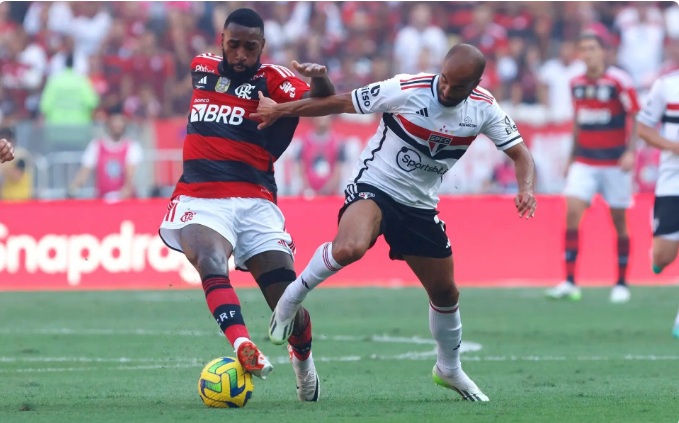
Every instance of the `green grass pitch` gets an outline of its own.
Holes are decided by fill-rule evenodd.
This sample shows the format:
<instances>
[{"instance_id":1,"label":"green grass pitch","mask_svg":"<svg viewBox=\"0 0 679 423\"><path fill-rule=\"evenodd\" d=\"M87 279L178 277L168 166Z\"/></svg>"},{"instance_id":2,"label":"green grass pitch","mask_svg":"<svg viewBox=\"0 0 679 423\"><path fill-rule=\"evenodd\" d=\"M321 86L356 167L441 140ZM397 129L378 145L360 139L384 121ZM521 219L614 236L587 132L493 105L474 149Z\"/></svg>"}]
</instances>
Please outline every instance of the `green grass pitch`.
<instances>
[{"instance_id":1,"label":"green grass pitch","mask_svg":"<svg viewBox=\"0 0 679 423\"><path fill-rule=\"evenodd\" d=\"M422 289L320 289L307 299L314 323L314 354L322 381L321 402L300 404L296 398L294 377L283 346L268 344L265 337L269 313L258 290L239 290L251 335L277 367L267 381L255 380L255 395L244 410L206 409L197 395L196 384L201 367L214 357L233 354L205 307L202 291L140 292L0 293L0 422L201 422L419 422L617 422L675 422L679 420L679 341L670 337L671 325L679 304L678 287L634 288L631 304L609 305L607 289L585 289L582 302L549 302L538 289L463 289L461 305L465 343L463 367L491 399L490 403L469 403L458 400L455 393L433 385L430 374L435 351L428 331L427 300Z\"/></svg>"}]
</instances>

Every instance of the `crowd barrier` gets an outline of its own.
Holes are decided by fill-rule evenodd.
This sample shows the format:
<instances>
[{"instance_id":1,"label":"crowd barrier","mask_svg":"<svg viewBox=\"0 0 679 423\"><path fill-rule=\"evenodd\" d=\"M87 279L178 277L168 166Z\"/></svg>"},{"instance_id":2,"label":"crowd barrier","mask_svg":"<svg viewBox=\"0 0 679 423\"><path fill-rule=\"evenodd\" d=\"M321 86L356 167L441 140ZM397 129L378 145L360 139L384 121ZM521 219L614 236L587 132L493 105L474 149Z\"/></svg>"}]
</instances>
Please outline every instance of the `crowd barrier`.
<instances>
[{"instance_id":1,"label":"crowd barrier","mask_svg":"<svg viewBox=\"0 0 679 423\"><path fill-rule=\"evenodd\" d=\"M135 289L159 289L190 288L200 283L196 272L182 255L168 249L157 236L157 228L167 209L167 200L150 199L109 203L93 200L11 203L0 203L0 290ZM456 281L462 286L543 286L559 282L563 277L564 200L560 197L540 196L536 217L532 220L518 219L511 197L493 196L444 197L440 204L441 218L446 221L454 252ZM305 266L318 245L331 240L335 232L337 215L343 199L331 197L308 200L300 198L283 198L280 203L297 248L296 261L298 272ZM577 267L577 279L588 285L610 285L616 278L615 234L607 210L600 201L596 201L582 224L580 256ZM679 281L679 267L676 263L658 277L650 272L652 195L638 195L629 214L631 245L629 273L632 284L666 284ZM417 283L405 263L388 260L388 248L381 238L361 261L348 267L326 282L326 286L409 286ZM232 270L231 277L236 286L255 286L250 274Z\"/></svg>"}]
</instances>

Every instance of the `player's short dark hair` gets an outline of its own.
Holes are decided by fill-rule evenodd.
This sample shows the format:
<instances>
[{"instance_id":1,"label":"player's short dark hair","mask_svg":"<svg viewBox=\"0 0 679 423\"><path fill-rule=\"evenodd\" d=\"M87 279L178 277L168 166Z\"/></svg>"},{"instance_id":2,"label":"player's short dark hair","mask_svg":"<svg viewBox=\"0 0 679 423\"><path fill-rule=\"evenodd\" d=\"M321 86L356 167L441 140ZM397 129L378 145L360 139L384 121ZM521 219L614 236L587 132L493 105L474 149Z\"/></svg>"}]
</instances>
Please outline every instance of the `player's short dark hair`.
<instances>
[{"instance_id":1,"label":"player's short dark hair","mask_svg":"<svg viewBox=\"0 0 679 423\"><path fill-rule=\"evenodd\" d=\"M581 34L577 39L578 43L584 40L593 40L597 42L600 46L602 48L607 48L607 44L603 37L595 32L591 31L586 31Z\"/></svg>"},{"instance_id":2,"label":"player's short dark hair","mask_svg":"<svg viewBox=\"0 0 679 423\"><path fill-rule=\"evenodd\" d=\"M264 24L263 20L259 14L255 11L251 9L247 8L241 8L235 10L229 14L224 24L224 29L231 23L237 24L245 27L252 28L259 28L262 33L264 32Z\"/></svg>"}]
</instances>

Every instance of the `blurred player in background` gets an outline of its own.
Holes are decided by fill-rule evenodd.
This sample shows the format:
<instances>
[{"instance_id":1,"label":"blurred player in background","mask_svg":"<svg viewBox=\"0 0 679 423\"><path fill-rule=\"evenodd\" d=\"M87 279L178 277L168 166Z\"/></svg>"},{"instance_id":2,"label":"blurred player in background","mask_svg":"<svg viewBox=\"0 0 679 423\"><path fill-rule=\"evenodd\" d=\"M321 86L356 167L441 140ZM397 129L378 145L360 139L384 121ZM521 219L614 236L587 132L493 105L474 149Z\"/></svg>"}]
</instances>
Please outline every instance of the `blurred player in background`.
<instances>
[{"instance_id":1,"label":"blurred player in background","mask_svg":"<svg viewBox=\"0 0 679 423\"><path fill-rule=\"evenodd\" d=\"M193 89L189 119L183 150L183 173L177 184L167 213L160 227L160 236L169 247L183 253L199 272L209 309L236 352L239 360L246 370L263 379L274 368L252 341L244 321L240 303L228 277L228 259L233 254L238 268L248 270L257 282L269 306L273 309L287 285L296 278L293 261L294 246L291 236L285 231L285 219L276 204L277 192L274 176L274 163L290 143L299 119L283 119L266 131L258 131L256 121L249 116L255 112L258 104L257 94L260 90L280 102L334 94L334 88L327 77L327 69L319 65L293 63L297 71L311 79L311 87L285 67L259 63L265 43L263 19L252 9L237 9L227 17L222 35L223 57L205 53L194 58L191 65ZM289 350L297 381L298 399L305 401L317 401L319 393L319 381L311 354L311 324L309 314L304 308L296 313L295 333L290 337Z\"/></svg>"},{"instance_id":2,"label":"blurred player in background","mask_svg":"<svg viewBox=\"0 0 679 423\"><path fill-rule=\"evenodd\" d=\"M461 321L458 302L459 292L454 281L452 251L445 224L437 215L438 191L444 174L456 163L479 134L484 134L515 161L519 192L514 201L520 217L533 217L536 205L534 194L534 162L512 119L504 113L490 93L478 86L485 67L485 58L478 49L467 44L458 44L447 53L441 74L400 75L341 95L279 104L260 96L257 118L262 119L262 129L283 116L316 116L344 113L384 113L380 125L361 155L353 182L347 187L345 203L340 212L338 233L333 241L320 246L303 272L286 290L272 316L269 336L274 343L283 343L294 329L294 316L306 296L312 289L344 267L362 258L382 234L391 248L389 257L406 261L428 293L430 330L438 345L437 361L433 369L434 383L455 390L467 401L489 401L487 397L463 371L460 363Z\"/></svg>"},{"instance_id":3,"label":"blurred player in background","mask_svg":"<svg viewBox=\"0 0 679 423\"><path fill-rule=\"evenodd\" d=\"M618 278L610 296L610 302L624 303L631 299L626 277L630 245L626 219L626 210L631 206L633 185L635 121L631 121L632 129L628 130L628 125L639 109L631 78L621 69L606 65L606 51L604 39L593 33L585 33L578 41L579 52L587 68L586 73L573 79L571 84L574 107L574 139L565 189L567 208L565 247L566 281L547 291L546 295L551 298L566 298L577 301L581 299L581 290L576 284L574 274L579 245L579 225L584 213L597 193L601 195L608 205L617 234Z\"/></svg>"},{"instance_id":4,"label":"blurred player in background","mask_svg":"<svg viewBox=\"0 0 679 423\"><path fill-rule=\"evenodd\" d=\"M11 143L7 139L3 138L4 139L0 139L0 164L14 159L14 149Z\"/></svg>"},{"instance_id":5,"label":"blurred player in background","mask_svg":"<svg viewBox=\"0 0 679 423\"><path fill-rule=\"evenodd\" d=\"M653 228L653 272L659 274L676 259L679 246L679 70L660 78L652 86L646 105L638 116L639 130L639 136L651 146L662 150L660 162L659 176L656 185L655 194ZM679 313L673 328L673 335L679 339ZM660 132L656 128L660 122L662 126Z\"/></svg>"},{"instance_id":6,"label":"blurred player in background","mask_svg":"<svg viewBox=\"0 0 679 423\"><path fill-rule=\"evenodd\" d=\"M138 167L142 160L143 151L141 146L138 142L126 137L127 119L121 112L116 111L107 118L105 135L90 142L83 153L80 170L69 186L69 196L74 197L78 189L84 185L93 173L95 174L96 197L108 200L121 200L135 196L135 184L134 177Z\"/></svg>"},{"instance_id":7,"label":"blurred player in background","mask_svg":"<svg viewBox=\"0 0 679 423\"><path fill-rule=\"evenodd\" d=\"M327 116L313 118L313 129L301 137L301 144L298 158L300 178L303 184L302 189L302 195L310 197L317 195L334 195L338 194L341 173L344 160L344 146L338 134L333 131L331 117Z\"/></svg>"}]
</instances>

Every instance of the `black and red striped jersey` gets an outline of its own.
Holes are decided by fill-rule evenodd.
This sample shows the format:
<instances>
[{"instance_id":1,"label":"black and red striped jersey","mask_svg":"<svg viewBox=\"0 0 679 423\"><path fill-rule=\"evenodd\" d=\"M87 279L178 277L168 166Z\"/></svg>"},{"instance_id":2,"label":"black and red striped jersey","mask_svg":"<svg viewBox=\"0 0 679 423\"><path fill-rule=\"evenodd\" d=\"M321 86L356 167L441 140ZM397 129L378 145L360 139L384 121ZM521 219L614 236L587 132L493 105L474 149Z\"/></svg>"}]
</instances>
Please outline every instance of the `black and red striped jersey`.
<instances>
[{"instance_id":1,"label":"black and red striped jersey","mask_svg":"<svg viewBox=\"0 0 679 423\"><path fill-rule=\"evenodd\" d=\"M622 70L611 65L602 76L596 79L590 79L584 74L571 80L571 87L576 121L579 131L576 141L575 160L591 165L599 165L604 166L617 165L618 161L627 148L627 139L630 135L628 129L628 118L636 114L639 110L639 105L631 77Z\"/></svg>"},{"instance_id":2,"label":"black and red striped jersey","mask_svg":"<svg viewBox=\"0 0 679 423\"><path fill-rule=\"evenodd\" d=\"M193 91L185 141L183 148L183 173L176 186L173 197L181 195L203 198L226 198L233 197L262 198L275 201L277 190L274 177L274 163L290 143L298 123L299 118L283 118L263 130L257 130L259 122L249 117L257 111L259 91L279 103L298 100L310 89L309 85L297 77L286 67L268 64L262 64L258 72L248 81L238 85L220 73L221 55L203 54L194 58L191 64Z\"/></svg>"}]
</instances>

